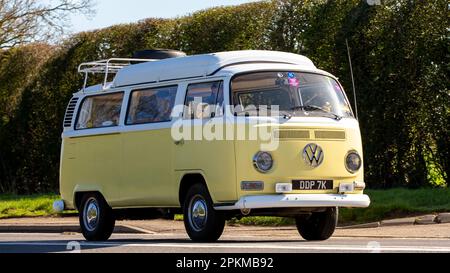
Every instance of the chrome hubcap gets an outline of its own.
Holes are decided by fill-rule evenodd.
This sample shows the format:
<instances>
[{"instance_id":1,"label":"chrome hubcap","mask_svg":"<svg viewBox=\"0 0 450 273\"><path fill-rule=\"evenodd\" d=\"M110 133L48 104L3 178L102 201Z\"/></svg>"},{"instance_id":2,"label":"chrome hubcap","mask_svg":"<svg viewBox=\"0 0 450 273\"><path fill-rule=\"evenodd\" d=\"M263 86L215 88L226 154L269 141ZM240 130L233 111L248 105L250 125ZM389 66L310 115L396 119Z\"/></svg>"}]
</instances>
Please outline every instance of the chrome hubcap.
<instances>
[{"instance_id":1,"label":"chrome hubcap","mask_svg":"<svg viewBox=\"0 0 450 273\"><path fill-rule=\"evenodd\" d=\"M194 230L199 231L203 230L206 224L207 220L207 207L206 202L203 198L202 196L198 195L193 198L192 199L190 203L189 216L189 220Z\"/></svg>"},{"instance_id":2,"label":"chrome hubcap","mask_svg":"<svg viewBox=\"0 0 450 273\"><path fill-rule=\"evenodd\" d=\"M83 218L85 225L85 226L89 231L93 231L97 227L99 216L99 206L97 200L93 198L92 198L87 201L87 202L83 212Z\"/></svg>"}]
</instances>

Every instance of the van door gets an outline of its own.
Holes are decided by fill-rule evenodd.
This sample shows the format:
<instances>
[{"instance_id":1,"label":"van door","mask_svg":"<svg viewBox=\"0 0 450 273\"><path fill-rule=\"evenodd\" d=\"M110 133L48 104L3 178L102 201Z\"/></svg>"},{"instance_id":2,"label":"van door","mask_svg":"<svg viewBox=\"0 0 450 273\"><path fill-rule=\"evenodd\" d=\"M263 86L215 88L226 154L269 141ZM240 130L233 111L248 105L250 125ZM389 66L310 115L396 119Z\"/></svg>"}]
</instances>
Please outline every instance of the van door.
<instances>
[{"instance_id":1,"label":"van door","mask_svg":"<svg viewBox=\"0 0 450 273\"><path fill-rule=\"evenodd\" d=\"M127 114L125 122L126 128L122 135L123 141L123 177L121 197L123 202L123 206L139 207L140 206L176 206L178 202L173 193L173 142L171 136L171 113L174 105L177 92L177 85L172 86L151 88L131 91L129 101Z\"/></svg>"},{"instance_id":2,"label":"van door","mask_svg":"<svg viewBox=\"0 0 450 273\"><path fill-rule=\"evenodd\" d=\"M185 102L185 109L183 114L182 129L183 141L175 141L176 145L175 152L175 161L176 179L180 180L186 173L199 173L203 175L206 181L211 197L215 203L236 201L235 173L234 140L226 140L226 136L224 110L225 99L224 92L224 80L192 83L187 86Z\"/></svg>"}]
</instances>

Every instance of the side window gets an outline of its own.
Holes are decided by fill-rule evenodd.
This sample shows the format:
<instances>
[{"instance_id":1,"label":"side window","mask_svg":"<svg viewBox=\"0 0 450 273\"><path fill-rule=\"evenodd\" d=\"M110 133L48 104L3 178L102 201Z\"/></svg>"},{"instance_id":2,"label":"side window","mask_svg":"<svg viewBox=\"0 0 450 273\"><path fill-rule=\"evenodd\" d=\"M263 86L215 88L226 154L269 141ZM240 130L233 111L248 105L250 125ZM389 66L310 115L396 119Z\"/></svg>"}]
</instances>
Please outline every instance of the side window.
<instances>
[{"instance_id":1,"label":"side window","mask_svg":"<svg viewBox=\"0 0 450 273\"><path fill-rule=\"evenodd\" d=\"M224 98L223 91L223 85L222 81L217 81L215 82L201 83L195 84L191 84L188 86L185 104L184 119L205 119L209 118L223 115L223 102Z\"/></svg>"},{"instance_id":2,"label":"side window","mask_svg":"<svg viewBox=\"0 0 450 273\"><path fill-rule=\"evenodd\" d=\"M167 122L171 120L171 114L174 106L178 86L168 86L170 87L165 87L133 91L131 94L130 104L128 110L126 123L127 125L151 123L163 122Z\"/></svg>"},{"instance_id":3,"label":"side window","mask_svg":"<svg viewBox=\"0 0 450 273\"><path fill-rule=\"evenodd\" d=\"M79 130L83 129L100 128L118 126L119 122L123 98L123 93L116 93L112 94L86 97L83 101L79 111L76 125L76 129Z\"/></svg>"}]
</instances>

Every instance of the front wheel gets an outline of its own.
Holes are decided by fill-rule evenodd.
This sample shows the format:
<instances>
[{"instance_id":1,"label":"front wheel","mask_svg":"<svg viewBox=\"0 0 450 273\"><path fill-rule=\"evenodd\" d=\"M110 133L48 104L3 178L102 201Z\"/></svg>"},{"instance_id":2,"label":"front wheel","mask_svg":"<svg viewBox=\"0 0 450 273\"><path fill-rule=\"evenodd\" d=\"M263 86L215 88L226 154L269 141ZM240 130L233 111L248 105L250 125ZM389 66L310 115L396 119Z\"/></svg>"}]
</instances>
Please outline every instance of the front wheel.
<instances>
[{"instance_id":1,"label":"front wheel","mask_svg":"<svg viewBox=\"0 0 450 273\"><path fill-rule=\"evenodd\" d=\"M81 203L79 217L80 224L83 236L89 241L104 241L108 240L112 233L114 229L115 223L115 218L112 210L105 200L100 194L96 193L88 193L83 196Z\"/></svg>"},{"instance_id":2,"label":"front wheel","mask_svg":"<svg viewBox=\"0 0 450 273\"><path fill-rule=\"evenodd\" d=\"M189 236L193 241L200 242L213 242L219 239L223 232L225 224L225 218L222 213L214 210L213 203L206 187L201 184L195 184L187 192L183 207L184 217L184 225Z\"/></svg>"},{"instance_id":3,"label":"front wheel","mask_svg":"<svg viewBox=\"0 0 450 273\"><path fill-rule=\"evenodd\" d=\"M296 225L298 230L300 234L305 240L312 241L319 241L328 240L333 234L337 226L338 220L338 208L327 208L327 210L323 212L317 212L310 215L303 215L296 217Z\"/></svg>"}]
</instances>

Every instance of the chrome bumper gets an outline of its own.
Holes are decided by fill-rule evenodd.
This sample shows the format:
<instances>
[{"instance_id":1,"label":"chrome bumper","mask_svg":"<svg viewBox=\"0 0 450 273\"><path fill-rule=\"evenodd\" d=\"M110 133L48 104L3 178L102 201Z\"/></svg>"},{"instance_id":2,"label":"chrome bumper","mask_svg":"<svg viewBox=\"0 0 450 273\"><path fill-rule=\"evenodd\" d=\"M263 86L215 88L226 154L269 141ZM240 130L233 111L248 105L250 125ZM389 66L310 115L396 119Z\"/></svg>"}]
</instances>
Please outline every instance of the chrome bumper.
<instances>
[{"instance_id":1,"label":"chrome bumper","mask_svg":"<svg viewBox=\"0 0 450 273\"><path fill-rule=\"evenodd\" d=\"M346 195L342 194L279 194L277 195L265 195L247 196L243 197L236 203L232 206L218 206L214 208L217 210L226 210L249 209L280 208L285 208L306 207L310 208L321 207L346 207L365 208L370 205L370 199L367 195L357 194L350 194Z\"/></svg>"}]
</instances>

